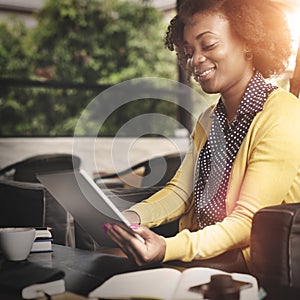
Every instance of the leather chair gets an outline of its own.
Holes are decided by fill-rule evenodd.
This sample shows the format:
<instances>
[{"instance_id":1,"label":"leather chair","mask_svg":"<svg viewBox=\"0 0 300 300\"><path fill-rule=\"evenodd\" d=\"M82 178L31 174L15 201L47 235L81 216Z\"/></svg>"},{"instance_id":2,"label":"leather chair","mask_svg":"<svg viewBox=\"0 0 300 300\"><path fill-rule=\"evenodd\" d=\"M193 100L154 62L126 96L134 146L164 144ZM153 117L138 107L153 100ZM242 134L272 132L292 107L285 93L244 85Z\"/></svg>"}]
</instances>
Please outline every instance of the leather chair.
<instances>
[{"instance_id":1,"label":"leather chair","mask_svg":"<svg viewBox=\"0 0 300 300\"><path fill-rule=\"evenodd\" d=\"M40 172L48 172L60 170L74 169L72 168L79 169L81 162L80 158L71 154L57 153L52 153L50 154L46 154L36 155L14 163L0 169L0 176L12 179L16 181L27 182L39 182L37 178L36 179L36 174Z\"/></svg>"},{"instance_id":2,"label":"leather chair","mask_svg":"<svg viewBox=\"0 0 300 300\"><path fill-rule=\"evenodd\" d=\"M43 172L50 172L52 171L79 168L81 162L80 158L69 154L53 153L55 154L47 154L37 155L17 162L7 166L0 170L1 177L0 182L0 227L52 227L53 242L57 244L66 245L70 243L72 231L71 230L67 212L63 208L52 196L43 185L39 183L36 177L36 173Z\"/></svg>"},{"instance_id":3,"label":"leather chair","mask_svg":"<svg viewBox=\"0 0 300 300\"><path fill-rule=\"evenodd\" d=\"M300 299L300 202L293 204L285 204L267 207L263 208L257 212L254 216L252 224L250 249L251 259L251 273L257 278L259 282L267 292L267 299Z\"/></svg>"},{"instance_id":4,"label":"leather chair","mask_svg":"<svg viewBox=\"0 0 300 300\"><path fill-rule=\"evenodd\" d=\"M68 238L68 221L66 212L54 198L49 194L44 186L39 183L25 182L4 179L0 181L0 227L51 227L52 229L53 242L57 244L66 245Z\"/></svg>"}]
</instances>

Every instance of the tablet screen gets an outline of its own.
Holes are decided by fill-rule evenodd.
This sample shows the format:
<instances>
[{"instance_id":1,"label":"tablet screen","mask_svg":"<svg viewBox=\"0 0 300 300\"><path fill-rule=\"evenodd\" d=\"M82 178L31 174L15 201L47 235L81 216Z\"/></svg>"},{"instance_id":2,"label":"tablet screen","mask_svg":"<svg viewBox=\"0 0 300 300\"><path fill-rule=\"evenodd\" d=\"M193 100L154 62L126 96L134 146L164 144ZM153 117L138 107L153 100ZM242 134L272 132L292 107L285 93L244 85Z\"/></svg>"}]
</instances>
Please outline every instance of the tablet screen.
<instances>
[{"instance_id":1,"label":"tablet screen","mask_svg":"<svg viewBox=\"0 0 300 300\"><path fill-rule=\"evenodd\" d=\"M116 245L107 235L102 228L105 223L118 224L134 235L136 234L129 228L130 223L128 221L107 196L87 174L82 170L69 170L67 171L63 171L39 174L36 175L39 180L62 206L67 211L72 215L74 219L86 232L90 234L95 241L101 246L111 246L115 247Z\"/></svg>"}]
</instances>

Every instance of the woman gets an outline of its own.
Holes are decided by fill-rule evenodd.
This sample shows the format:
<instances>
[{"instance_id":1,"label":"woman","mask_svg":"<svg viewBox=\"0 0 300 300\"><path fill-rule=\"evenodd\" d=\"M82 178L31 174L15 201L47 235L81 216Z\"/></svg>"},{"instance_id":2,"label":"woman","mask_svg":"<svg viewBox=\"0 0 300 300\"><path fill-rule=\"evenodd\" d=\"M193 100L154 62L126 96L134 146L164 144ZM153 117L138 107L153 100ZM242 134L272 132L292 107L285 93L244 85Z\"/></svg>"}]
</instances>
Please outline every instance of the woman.
<instances>
[{"instance_id":1,"label":"woman","mask_svg":"<svg viewBox=\"0 0 300 300\"><path fill-rule=\"evenodd\" d=\"M202 88L207 93L220 93L220 101L201 115L192 135L193 143L175 177L164 189L148 199L134 206L124 213L133 224L132 229L146 240L144 244L116 225L106 224L105 228L108 234L121 248L125 253L139 264L173 260L189 261L196 260L206 260L235 249L240 249L249 267L249 249L251 225L254 213L265 206L299 201L300 189L300 103L297 98L282 89L265 82L264 78L279 74L284 70L291 52L289 31L282 12L268 0L185 0L177 16L171 21L166 37L166 44L170 50L176 50L180 63ZM169 222L179 218L179 234L170 238L165 238L155 234L147 228Z\"/></svg>"}]
</instances>

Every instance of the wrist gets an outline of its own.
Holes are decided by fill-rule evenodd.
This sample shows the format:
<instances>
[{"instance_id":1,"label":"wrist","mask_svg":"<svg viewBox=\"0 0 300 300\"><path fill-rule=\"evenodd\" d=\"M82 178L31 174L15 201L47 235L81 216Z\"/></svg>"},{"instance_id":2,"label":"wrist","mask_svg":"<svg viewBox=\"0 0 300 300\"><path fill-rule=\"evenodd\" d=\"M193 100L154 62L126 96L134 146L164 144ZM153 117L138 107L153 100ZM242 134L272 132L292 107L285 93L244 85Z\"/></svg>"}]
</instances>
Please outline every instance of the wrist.
<instances>
[{"instance_id":1,"label":"wrist","mask_svg":"<svg viewBox=\"0 0 300 300\"><path fill-rule=\"evenodd\" d=\"M140 225L141 221L140 216L135 211L129 210L125 210L127 211L123 211L122 213L125 217L130 223L131 224L135 224Z\"/></svg>"}]
</instances>

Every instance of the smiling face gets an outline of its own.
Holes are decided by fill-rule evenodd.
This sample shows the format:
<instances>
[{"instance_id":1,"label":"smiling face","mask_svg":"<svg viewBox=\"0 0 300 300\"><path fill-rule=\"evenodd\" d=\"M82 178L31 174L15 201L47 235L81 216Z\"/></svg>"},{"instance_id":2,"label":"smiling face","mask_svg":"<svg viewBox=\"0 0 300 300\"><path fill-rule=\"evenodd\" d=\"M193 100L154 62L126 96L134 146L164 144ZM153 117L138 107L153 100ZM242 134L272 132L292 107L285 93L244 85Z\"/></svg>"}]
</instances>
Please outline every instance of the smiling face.
<instances>
[{"instance_id":1,"label":"smiling face","mask_svg":"<svg viewBox=\"0 0 300 300\"><path fill-rule=\"evenodd\" d=\"M192 16L190 22L184 26L184 51L188 58L188 63L192 69L192 73L195 79L206 93L220 93L224 96L228 94L239 95L243 94L253 74L253 68L252 61L245 58L246 45L239 39L235 36L230 27L228 20L220 14L214 13L199 13Z\"/></svg>"}]
</instances>

